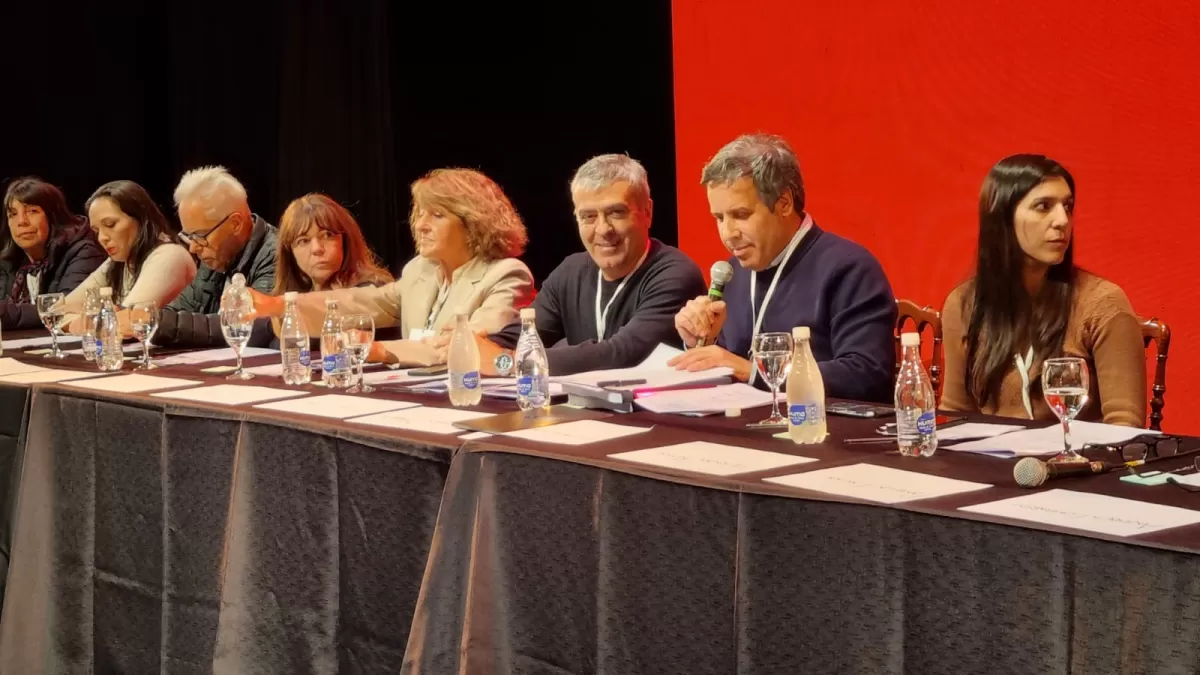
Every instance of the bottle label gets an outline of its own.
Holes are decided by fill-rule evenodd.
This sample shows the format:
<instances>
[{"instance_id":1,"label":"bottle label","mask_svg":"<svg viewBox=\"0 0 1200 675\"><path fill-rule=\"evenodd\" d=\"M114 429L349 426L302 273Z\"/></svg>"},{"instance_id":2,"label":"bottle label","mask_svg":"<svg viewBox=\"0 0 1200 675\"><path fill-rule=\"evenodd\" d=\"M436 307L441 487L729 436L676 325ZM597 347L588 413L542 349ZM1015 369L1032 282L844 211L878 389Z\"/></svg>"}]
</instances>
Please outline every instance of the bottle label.
<instances>
[{"instance_id":1,"label":"bottle label","mask_svg":"<svg viewBox=\"0 0 1200 675\"><path fill-rule=\"evenodd\" d=\"M918 433L924 435L930 435L934 433L936 424L936 417L935 413L931 411L922 414L917 420L917 424L916 424Z\"/></svg>"},{"instance_id":2,"label":"bottle label","mask_svg":"<svg viewBox=\"0 0 1200 675\"><path fill-rule=\"evenodd\" d=\"M82 349L85 354L94 353L97 349L97 342L94 336L84 335L82 342Z\"/></svg>"},{"instance_id":3,"label":"bottle label","mask_svg":"<svg viewBox=\"0 0 1200 675\"><path fill-rule=\"evenodd\" d=\"M301 347L299 350L299 363L307 368L311 366L311 360L310 349L306 347Z\"/></svg>"},{"instance_id":4,"label":"bottle label","mask_svg":"<svg viewBox=\"0 0 1200 675\"><path fill-rule=\"evenodd\" d=\"M789 417L791 425L818 424L821 419L821 411L819 405L814 402L806 404L793 404L789 406Z\"/></svg>"},{"instance_id":5,"label":"bottle label","mask_svg":"<svg viewBox=\"0 0 1200 675\"><path fill-rule=\"evenodd\" d=\"M464 374L462 377L462 385L465 389L472 390L476 389L478 387L480 379L478 371L472 371Z\"/></svg>"},{"instance_id":6,"label":"bottle label","mask_svg":"<svg viewBox=\"0 0 1200 675\"><path fill-rule=\"evenodd\" d=\"M339 352L332 354L326 354L323 358L322 362L323 366L324 373L332 373L344 371L348 369L347 362L347 358L345 352Z\"/></svg>"},{"instance_id":7,"label":"bottle label","mask_svg":"<svg viewBox=\"0 0 1200 675\"><path fill-rule=\"evenodd\" d=\"M519 396L527 396L531 394L533 387L533 377L529 376L525 376L517 379L517 391Z\"/></svg>"}]
</instances>

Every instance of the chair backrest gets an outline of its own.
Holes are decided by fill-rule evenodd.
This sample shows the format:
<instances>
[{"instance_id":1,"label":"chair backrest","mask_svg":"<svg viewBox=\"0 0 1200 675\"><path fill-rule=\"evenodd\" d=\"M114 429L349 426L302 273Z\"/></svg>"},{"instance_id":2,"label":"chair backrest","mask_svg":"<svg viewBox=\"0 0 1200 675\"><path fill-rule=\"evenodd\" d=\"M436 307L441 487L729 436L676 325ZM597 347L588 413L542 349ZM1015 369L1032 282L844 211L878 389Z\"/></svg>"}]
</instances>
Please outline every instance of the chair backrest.
<instances>
[{"instance_id":1,"label":"chair backrest","mask_svg":"<svg viewBox=\"0 0 1200 675\"><path fill-rule=\"evenodd\" d=\"M933 339L932 358L930 368L930 378L937 400L940 401L943 364L943 338L940 312L929 306L922 307L911 301L903 299L897 299L898 314L896 327L897 373L899 369L902 355L900 335L904 330L907 323L911 322L917 333L923 334L928 327Z\"/></svg>"},{"instance_id":2,"label":"chair backrest","mask_svg":"<svg viewBox=\"0 0 1200 675\"><path fill-rule=\"evenodd\" d=\"M1150 403L1151 412L1148 426L1151 430L1161 431L1163 416L1166 374L1166 368L1171 336L1170 328L1154 316L1142 323L1142 331L1145 347L1149 348L1152 342L1157 346L1156 361L1154 381Z\"/></svg>"}]
</instances>

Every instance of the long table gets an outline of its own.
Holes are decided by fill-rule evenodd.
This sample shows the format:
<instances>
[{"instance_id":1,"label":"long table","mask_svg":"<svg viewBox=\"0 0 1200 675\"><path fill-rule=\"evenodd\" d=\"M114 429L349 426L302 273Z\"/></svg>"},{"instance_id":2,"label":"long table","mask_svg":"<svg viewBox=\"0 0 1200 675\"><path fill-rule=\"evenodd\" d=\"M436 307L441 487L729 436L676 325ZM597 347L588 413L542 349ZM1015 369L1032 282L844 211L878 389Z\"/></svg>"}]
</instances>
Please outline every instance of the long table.
<instances>
[{"instance_id":1,"label":"long table","mask_svg":"<svg viewBox=\"0 0 1200 675\"><path fill-rule=\"evenodd\" d=\"M743 428L748 417L692 419L635 413L608 420L655 428L619 441L566 448L495 436L479 441L362 426L252 408L181 403L145 395L105 394L58 384L0 388L20 404L25 425L12 421L14 407L0 408L0 430L26 439L8 592L0 625L0 672L729 673L1190 673L1200 671L1200 527L1178 528L1130 540L966 515L957 507L1025 493L1011 483L1011 461L948 452L921 461L842 445L835 439L868 434L874 423L833 418L830 442L800 447ZM763 483L761 477L859 462L991 483L988 491L887 507ZM759 474L719 479L610 460L609 453L702 439L813 457L820 462ZM1130 487L1110 475L1055 485L1197 508L1200 497L1175 489ZM177 366L152 374L224 383L194 367ZM385 391L382 396L445 406L444 401ZM283 386L262 377L248 384ZM492 402L482 412L508 410Z\"/></svg>"}]
</instances>

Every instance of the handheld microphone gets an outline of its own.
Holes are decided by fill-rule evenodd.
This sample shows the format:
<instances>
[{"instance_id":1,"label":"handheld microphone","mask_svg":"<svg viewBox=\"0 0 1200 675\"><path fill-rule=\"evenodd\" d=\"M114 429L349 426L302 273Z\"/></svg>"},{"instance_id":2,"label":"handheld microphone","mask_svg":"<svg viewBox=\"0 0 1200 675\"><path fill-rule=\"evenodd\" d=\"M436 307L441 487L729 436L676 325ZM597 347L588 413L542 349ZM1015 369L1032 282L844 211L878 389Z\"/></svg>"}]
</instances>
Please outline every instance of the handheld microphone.
<instances>
[{"instance_id":1,"label":"handheld microphone","mask_svg":"<svg viewBox=\"0 0 1200 675\"><path fill-rule=\"evenodd\" d=\"M714 263L710 270L711 283L708 293L708 298L714 301L718 301L723 299L723 289L726 283L732 279L733 275L733 269L731 264L727 261L722 260ZM706 337L701 337L694 346L699 347L705 346L706 341Z\"/></svg>"},{"instance_id":2,"label":"handheld microphone","mask_svg":"<svg viewBox=\"0 0 1200 675\"><path fill-rule=\"evenodd\" d=\"M1027 488L1038 487L1051 479L1088 475L1094 475L1106 473L1114 469L1123 468L1127 464L1112 464L1101 461L1078 462L1072 463L1047 463L1033 457L1026 457L1017 462L1013 470L1014 479L1019 486Z\"/></svg>"}]
</instances>

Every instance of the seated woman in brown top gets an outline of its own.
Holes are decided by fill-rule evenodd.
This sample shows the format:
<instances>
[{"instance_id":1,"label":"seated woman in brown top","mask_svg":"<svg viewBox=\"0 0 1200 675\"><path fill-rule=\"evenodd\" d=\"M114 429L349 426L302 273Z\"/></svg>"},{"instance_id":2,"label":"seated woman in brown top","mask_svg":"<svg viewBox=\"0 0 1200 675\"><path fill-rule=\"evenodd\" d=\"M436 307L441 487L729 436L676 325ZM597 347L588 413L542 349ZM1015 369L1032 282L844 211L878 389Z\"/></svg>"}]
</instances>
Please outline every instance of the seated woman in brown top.
<instances>
[{"instance_id":1,"label":"seated woman in brown top","mask_svg":"<svg viewBox=\"0 0 1200 675\"><path fill-rule=\"evenodd\" d=\"M1074 266L1072 261L1075 182L1065 168L1044 156L1025 154L1004 158L989 171L980 195L980 223L976 277L954 289L946 300L943 315L946 363L942 409L977 412L1010 417L1051 421L1057 420L1041 393L1041 363L1050 358L1065 356L1085 358L1091 373L1089 399L1077 418L1142 428L1146 415L1146 360L1139 322L1124 292L1115 284Z\"/></svg>"}]
</instances>

